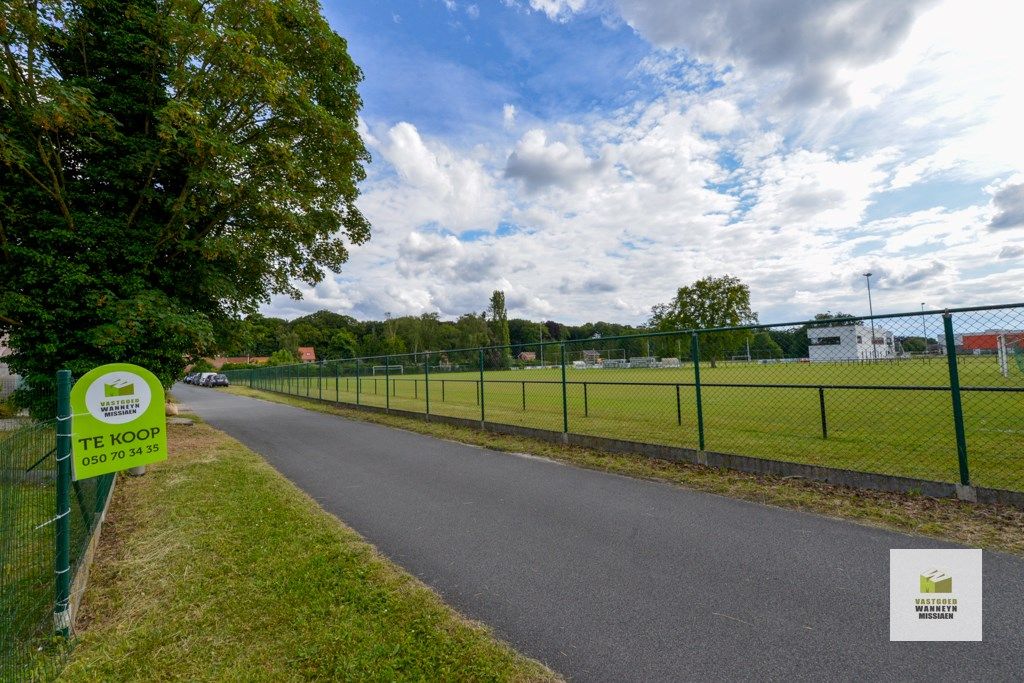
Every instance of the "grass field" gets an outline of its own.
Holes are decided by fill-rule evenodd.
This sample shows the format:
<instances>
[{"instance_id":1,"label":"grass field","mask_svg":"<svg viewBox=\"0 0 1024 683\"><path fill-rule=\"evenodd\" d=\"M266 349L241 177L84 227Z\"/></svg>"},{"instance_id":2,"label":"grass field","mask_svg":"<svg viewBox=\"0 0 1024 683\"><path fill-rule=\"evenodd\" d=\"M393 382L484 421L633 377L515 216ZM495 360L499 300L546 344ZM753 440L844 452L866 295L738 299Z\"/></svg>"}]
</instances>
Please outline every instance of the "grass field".
<instances>
[{"instance_id":1,"label":"grass field","mask_svg":"<svg viewBox=\"0 0 1024 683\"><path fill-rule=\"evenodd\" d=\"M826 466L943 481L960 480L947 363L945 357L872 364L815 363L701 365L705 449ZM699 445L693 367L673 369L567 369L568 430L574 433L695 448ZM1024 377L1015 369L1006 379L993 357L965 357L958 364L972 484L1024 491ZM483 415L489 421L561 431L563 426L561 373L559 368L484 372ZM336 374L328 364L321 379L315 366L264 370L261 387L298 395L356 403L356 382L351 365ZM480 419L479 373L433 373L429 381L430 411L434 414ZM359 403L422 412L426 409L427 382L422 374L403 374L390 377L390 395L386 395L386 380L380 373L359 377ZM822 432L822 401L828 437Z\"/></svg>"},{"instance_id":2,"label":"grass field","mask_svg":"<svg viewBox=\"0 0 1024 683\"><path fill-rule=\"evenodd\" d=\"M387 680L551 680L557 677L535 661L524 658L478 625L460 617L427 588L393 564L241 444L205 424L169 427L170 459L150 467L145 477L120 479L105 527L78 625L84 626L63 681L181 680L194 681Z\"/></svg>"}]
</instances>

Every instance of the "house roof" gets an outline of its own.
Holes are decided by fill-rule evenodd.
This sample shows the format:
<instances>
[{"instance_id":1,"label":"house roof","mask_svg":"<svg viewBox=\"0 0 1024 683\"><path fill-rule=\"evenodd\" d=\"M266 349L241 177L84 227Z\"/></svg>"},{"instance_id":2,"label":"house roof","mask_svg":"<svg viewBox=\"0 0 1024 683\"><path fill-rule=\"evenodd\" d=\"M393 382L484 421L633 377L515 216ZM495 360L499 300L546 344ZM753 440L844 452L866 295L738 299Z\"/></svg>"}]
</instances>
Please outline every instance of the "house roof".
<instances>
[{"instance_id":1,"label":"house roof","mask_svg":"<svg viewBox=\"0 0 1024 683\"><path fill-rule=\"evenodd\" d=\"M309 347L298 347L298 351L300 360L305 361L315 361L316 359L315 348L311 346Z\"/></svg>"}]
</instances>

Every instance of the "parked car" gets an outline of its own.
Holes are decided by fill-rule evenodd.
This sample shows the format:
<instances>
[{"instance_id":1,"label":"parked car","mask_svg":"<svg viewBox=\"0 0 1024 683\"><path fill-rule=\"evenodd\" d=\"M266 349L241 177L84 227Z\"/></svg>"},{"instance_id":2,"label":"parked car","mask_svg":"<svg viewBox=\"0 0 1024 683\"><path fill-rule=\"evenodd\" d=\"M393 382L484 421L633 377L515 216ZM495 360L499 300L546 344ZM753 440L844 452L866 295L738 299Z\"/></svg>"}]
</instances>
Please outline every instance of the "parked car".
<instances>
[{"instance_id":1,"label":"parked car","mask_svg":"<svg viewBox=\"0 0 1024 683\"><path fill-rule=\"evenodd\" d=\"M200 386L210 386L209 381L218 373L209 372L200 373L199 377L195 383Z\"/></svg>"},{"instance_id":2,"label":"parked car","mask_svg":"<svg viewBox=\"0 0 1024 683\"><path fill-rule=\"evenodd\" d=\"M217 374L210 378L208 386L215 387L225 387L230 386L230 382L227 376L223 374Z\"/></svg>"}]
</instances>

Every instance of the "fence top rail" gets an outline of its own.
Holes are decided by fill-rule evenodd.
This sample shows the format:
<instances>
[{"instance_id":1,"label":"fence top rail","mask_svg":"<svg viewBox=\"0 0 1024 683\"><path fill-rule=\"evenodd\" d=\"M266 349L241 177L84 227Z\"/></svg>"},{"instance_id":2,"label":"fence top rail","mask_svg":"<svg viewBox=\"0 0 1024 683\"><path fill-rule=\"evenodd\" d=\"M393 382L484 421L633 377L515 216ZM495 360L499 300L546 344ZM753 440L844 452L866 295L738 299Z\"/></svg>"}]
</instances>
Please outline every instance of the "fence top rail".
<instances>
[{"instance_id":1,"label":"fence top rail","mask_svg":"<svg viewBox=\"0 0 1024 683\"><path fill-rule=\"evenodd\" d=\"M313 362L289 364L275 367L301 367L326 363L350 363L382 360L390 361L406 358L414 359L440 354L447 354L559 346L567 344L582 344L598 342L623 341L690 335L697 335L720 332L761 330L771 328L792 328L806 325L825 326L829 323L867 321L973 312L1024 308L1024 302L913 311L884 314L847 316L832 318L770 323L758 323L746 325L695 329L655 330L635 334L603 337L599 339L581 339L532 342L514 345L502 345L421 351L412 353L379 355L345 359L324 359Z\"/></svg>"},{"instance_id":2,"label":"fence top rail","mask_svg":"<svg viewBox=\"0 0 1024 683\"><path fill-rule=\"evenodd\" d=\"M843 390L935 391L950 391L951 387L947 385L835 384L763 383L729 383L701 382L700 387L724 388L808 389ZM672 381L655 381L620 382L605 380L568 380L564 384L576 386L584 385L605 386L644 386L689 387L697 386L696 382ZM484 379L485 384L519 384L562 385L561 380L513 379ZM1024 387L987 386L983 385L971 386L960 386L960 391L1024 393ZM429 381L438 382L480 384L480 379L435 377ZM404 377L392 377L391 382L414 382L427 381L422 378Z\"/></svg>"}]
</instances>

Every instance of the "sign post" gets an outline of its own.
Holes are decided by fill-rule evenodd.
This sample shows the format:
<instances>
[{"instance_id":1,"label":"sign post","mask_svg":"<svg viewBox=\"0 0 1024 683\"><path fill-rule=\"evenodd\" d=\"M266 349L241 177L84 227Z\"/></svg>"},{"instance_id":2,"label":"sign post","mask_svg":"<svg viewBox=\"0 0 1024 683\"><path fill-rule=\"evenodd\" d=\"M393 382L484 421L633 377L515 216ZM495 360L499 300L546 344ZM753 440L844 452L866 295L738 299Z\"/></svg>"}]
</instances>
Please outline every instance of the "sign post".
<instances>
[{"instance_id":1,"label":"sign post","mask_svg":"<svg viewBox=\"0 0 1024 683\"><path fill-rule=\"evenodd\" d=\"M163 386L152 373L141 367L124 363L115 363L96 368L79 379L71 390L71 412L73 416L72 443L72 468L75 481L165 460L167 456L166 423Z\"/></svg>"}]
</instances>

